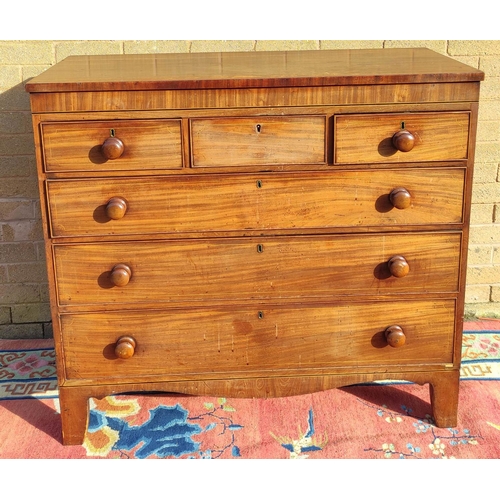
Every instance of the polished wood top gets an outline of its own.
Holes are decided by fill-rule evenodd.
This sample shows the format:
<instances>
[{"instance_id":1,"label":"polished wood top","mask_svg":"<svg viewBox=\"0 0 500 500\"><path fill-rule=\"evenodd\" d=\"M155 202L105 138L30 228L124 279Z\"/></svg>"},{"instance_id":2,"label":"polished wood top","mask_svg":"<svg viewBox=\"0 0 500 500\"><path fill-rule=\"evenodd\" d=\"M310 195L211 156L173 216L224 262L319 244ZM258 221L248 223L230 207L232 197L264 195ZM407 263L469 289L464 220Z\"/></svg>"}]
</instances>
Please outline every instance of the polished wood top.
<instances>
[{"instance_id":1,"label":"polished wood top","mask_svg":"<svg viewBox=\"0 0 500 500\"><path fill-rule=\"evenodd\" d=\"M235 88L345 85L419 83L480 81L484 79L484 72L425 48L410 49L375 49L266 52L178 53L171 54L70 56L27 83L25 89L29 92L95 91Z\"/></svg>"}]
</instances>

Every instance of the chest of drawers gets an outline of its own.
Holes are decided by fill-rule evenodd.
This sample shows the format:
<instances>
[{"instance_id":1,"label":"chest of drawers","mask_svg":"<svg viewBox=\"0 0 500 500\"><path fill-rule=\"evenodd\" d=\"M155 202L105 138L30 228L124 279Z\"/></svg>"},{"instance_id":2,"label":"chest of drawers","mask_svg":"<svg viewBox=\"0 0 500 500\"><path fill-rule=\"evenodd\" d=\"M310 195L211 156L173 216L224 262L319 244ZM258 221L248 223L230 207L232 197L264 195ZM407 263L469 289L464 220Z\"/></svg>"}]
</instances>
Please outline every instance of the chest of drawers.
<instances>
[{"instance_id":1,"label":"chest of drawers","mask_svg":"<svg viewBox=\"0 0 500 500\"><path fill-rule=\"evenodd\" d=\"M31 100L57 360L64 444L81 444L86 430L88 398L124 392L161 391L229 397L283 397L378 380L401 379L428 385L436 426L456 426L468 229L480 71L426 49L388 49L382 50L137 55L69 57L26 84Z\"/></svg>"}]
</instances>

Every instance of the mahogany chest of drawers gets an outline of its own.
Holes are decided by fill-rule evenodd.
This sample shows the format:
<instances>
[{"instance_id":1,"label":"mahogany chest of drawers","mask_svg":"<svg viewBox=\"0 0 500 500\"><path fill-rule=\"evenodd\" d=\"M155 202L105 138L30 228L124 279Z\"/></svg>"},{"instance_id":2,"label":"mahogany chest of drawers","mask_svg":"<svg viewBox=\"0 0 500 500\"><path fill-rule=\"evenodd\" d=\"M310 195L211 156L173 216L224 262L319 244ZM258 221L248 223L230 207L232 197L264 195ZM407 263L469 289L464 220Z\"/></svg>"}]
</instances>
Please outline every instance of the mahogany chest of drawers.
<instances>
[{"instance_id":1,"label":"mahogany chest of drawers","mask_svg":"<svg viewBox=\"0 0 500 500\"><path fill-rule=\"evenodd\" d=\"M71 56L26 84L31 100L57 360L64 444L81 444L86 430L88 399L122 392L161 391L229 397L281 397L377 380L400 379L428 385L436 426L456 426L470 201L479 88L484 73L426 49L363 50L94 56Z\"/></svg>"}]
</instances>

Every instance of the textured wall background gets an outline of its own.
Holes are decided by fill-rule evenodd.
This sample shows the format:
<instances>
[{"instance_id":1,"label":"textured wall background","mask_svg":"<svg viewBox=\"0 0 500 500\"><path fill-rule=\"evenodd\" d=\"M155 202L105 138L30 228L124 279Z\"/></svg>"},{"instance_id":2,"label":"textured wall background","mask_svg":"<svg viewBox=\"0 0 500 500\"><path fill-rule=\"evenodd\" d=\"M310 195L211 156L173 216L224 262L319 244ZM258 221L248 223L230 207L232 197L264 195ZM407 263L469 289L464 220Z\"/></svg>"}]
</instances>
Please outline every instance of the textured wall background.
<instances>
[{"instance_id":1,"label":"textured wall background","mask_svg":"<svg viewBox=\"0 0 500 500\"><path fill-rule=\"evenodd\" d=\"M473 194L472 220L466 301L467 316L500 316L500 41L490 40L358 40L285 40L243 40L147 41L143 40L81 41L22 41L0 41L0 338L38 338L51 336L50 314L39 205L28 95L24 90L24 83L67 56L79 54L109 54L132 53L284 50L410 47L424 46L480 69L486 74L481 90L476 165Z\"/></svg>"}]
</instances>

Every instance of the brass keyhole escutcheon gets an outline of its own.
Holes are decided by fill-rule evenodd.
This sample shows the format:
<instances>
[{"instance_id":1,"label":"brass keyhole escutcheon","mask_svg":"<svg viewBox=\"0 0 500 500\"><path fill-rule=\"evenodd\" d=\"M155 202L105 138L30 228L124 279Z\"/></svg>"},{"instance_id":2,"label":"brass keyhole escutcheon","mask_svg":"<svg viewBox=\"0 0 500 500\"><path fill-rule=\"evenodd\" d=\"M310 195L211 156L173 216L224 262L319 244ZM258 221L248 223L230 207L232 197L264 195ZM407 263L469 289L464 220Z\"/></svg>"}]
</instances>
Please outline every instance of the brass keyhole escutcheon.
<instances>
[{"instance_id":1,"label":"brass keyhole escutcheon","mask_svg":"<svg viewBox=\"0 0 500 500\"><path fill-rule=\"evenodd\" d=\"M110 137L115 137L115 129L111 128L113 129L110 129Z\"/></svg>"},{"instance_id":2,"label":"brass keyhole escutcheon","mask_svg":"<svg viewBox=\"0 0 500 500\"><path fill-rule=\"evenodd\" d=\"M257 133L260 133L262 129L262 126L259 124L258 123L255 127Z\"/></svg>"},{"instance_id":3,"label":"brass keyhole escutcheon","mask_svg":"<svg viewBox=\"0 0 500 500\"><path fill-rule=\"evenodd\" d=\"M259 311L258 314L258 319L262 319L264 318L264 314L263 311Z\"/></svg>"},{"instance_id":4,"label":"brass keyhole escutcheon","mask_svg":"<svg viewBox=\"0 0 500 500\"><path fill-rule=\"evenodd\" d=\"M264 249L263 245L262 244L258 244L257 247L257 252L259 253L263 253Z\"/></svg>"},{"instance_id":5,"label":"brass keyhole escutcheon","mask_svg":"<svg viewBox=\"0 0 500 500\"><path fill-rule=\"evenodd\" d=\"M262 188L262 182L261 180L257 180L256 183L257 188Z\"/></svg>"}]
</instances>

